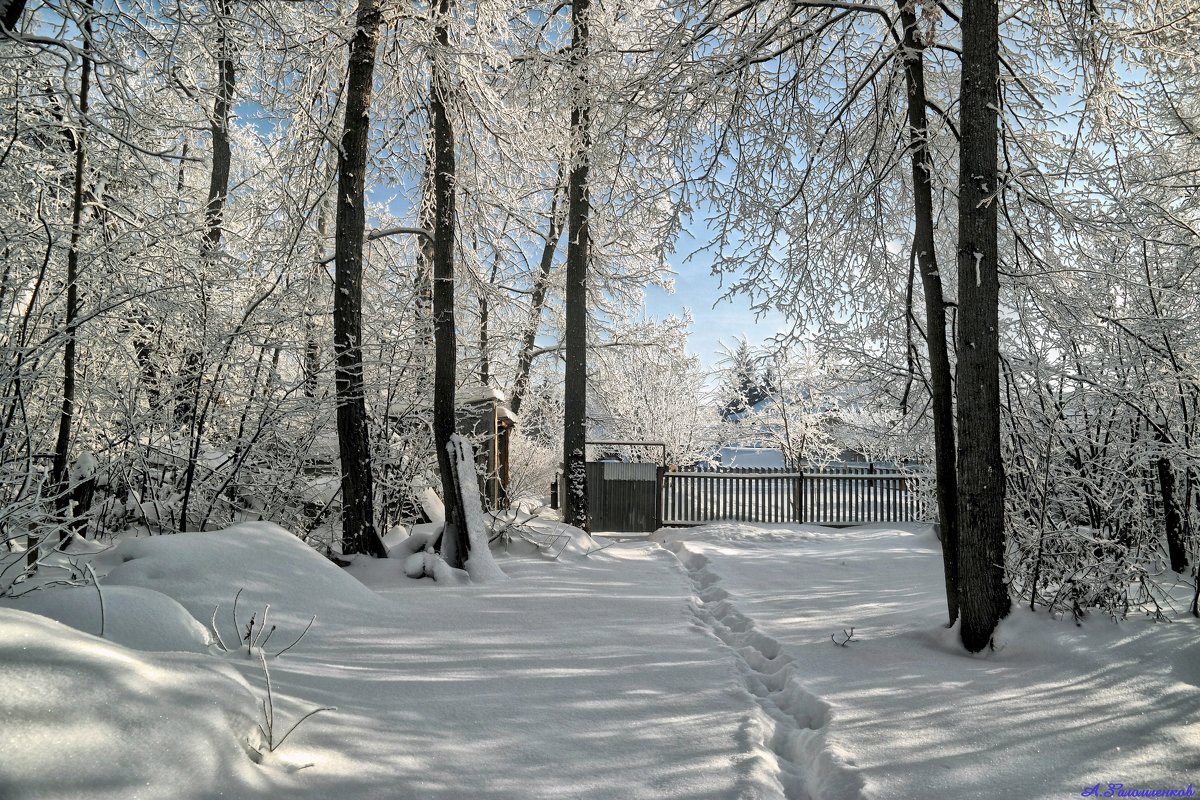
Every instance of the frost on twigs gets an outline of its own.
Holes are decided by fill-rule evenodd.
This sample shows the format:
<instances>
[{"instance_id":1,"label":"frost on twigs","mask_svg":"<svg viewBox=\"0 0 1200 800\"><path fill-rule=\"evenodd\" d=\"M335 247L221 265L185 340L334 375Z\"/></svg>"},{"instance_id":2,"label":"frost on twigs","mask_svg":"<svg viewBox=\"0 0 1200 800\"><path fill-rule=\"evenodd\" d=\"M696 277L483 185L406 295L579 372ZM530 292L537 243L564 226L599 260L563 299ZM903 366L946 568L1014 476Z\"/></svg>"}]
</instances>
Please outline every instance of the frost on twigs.
<instances>
[{"instance_id":1,"label":"frost on twigs","mask_svg":"<svg viewBox=\"0 0 1200 800\"><path fill-rule=\"evenodd\" d=\"M237 648L231 648L221 636L217 622L219 604L214 607L210 623L210 628L215 644L220 651L225 652L245 647L247 657L252 657L256 653L262 658L269 656L273 658L281 656L301 642L315 623L316 615L312 616L306 626L290 643L273 653L267 653L265 649L278 626L274 624L269 624L270 604L266 604L261 612L253 612L244 625L238 620L238 602L245 588L238 590L234 597L231 615L234 627L238 632L241 641Z\"/></svg>"},{"instance_id":2,"label":"frost on twigs","mask_svg":"<svg viewBox=\"0 0 1200 800\"><path fill-rule=\"evenodd\" d=\"M248 744L249 754L254 763L263 763L267 754L272 754L306 721L320 712L335 711L336 707L318 707L308 711L282 733L277 732L277 725L272 682L265 655L260 650L258 654L263 672L265 684L265 697L260 700L260 710L263 720L257 727L262 739L257 745ZM312 766L311 762L298 768L302 769Z\"/></svg>"}]
</instances>

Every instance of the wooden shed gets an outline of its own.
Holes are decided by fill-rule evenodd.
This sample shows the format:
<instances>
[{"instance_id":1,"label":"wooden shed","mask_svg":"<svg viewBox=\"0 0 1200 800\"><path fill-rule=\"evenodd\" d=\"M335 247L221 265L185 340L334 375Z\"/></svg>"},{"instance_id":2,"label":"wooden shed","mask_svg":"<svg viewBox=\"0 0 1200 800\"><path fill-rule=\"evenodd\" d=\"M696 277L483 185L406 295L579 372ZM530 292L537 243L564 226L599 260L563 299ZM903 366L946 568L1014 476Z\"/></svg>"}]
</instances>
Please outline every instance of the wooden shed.
<instances>
[{"instance_id":1,"label":"wooden shed","mask_svg":"<svg viewBox=\"0 0 1200 800\"><path fill-rule=\"evenodd\" d=\"M475 386L460 390L457 397L459 434L469 438L474 448L476 465L480 472L480 491L485 503L492 509L507 507L510 472L510 435L517 421L503 393L491 387Z\"/></svg>"}]
</instances>

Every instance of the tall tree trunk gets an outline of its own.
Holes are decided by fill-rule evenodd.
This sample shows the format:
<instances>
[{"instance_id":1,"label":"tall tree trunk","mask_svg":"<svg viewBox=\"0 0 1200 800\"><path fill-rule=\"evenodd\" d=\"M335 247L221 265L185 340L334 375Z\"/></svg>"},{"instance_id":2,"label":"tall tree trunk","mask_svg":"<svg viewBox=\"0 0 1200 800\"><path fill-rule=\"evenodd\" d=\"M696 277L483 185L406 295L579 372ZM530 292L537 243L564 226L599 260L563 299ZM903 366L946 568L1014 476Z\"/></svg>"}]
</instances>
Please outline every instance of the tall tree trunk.
<instances>
[{"instance_id":1,"label":"tall tree trunk","mask_svg":"<svg viewBox=\"0 0 1200 800\"><path fill-rule=\"evenodd\" d=\"M231 165L231 150L229 134L230 118L236 81L235 64L227 30L231 13L231 0L215 0L214 19L218 35L217 48L217 82L210 128L212 143L212 159L209 188L205 212L205 231L201 246L201 273L198 277L201 305L204 310L200 347L189 345L185 351L177 389L174 413L176 425L189 427L190 452L185 474L180 510L179 529L186 530L190 502L195 482L196 461L201 447L206 421L198 416L201 392L202 376L206 369L203 340L208 318L208 296L205 269L217 256L223 232L224 211L229 189Z\"/></svg>"},{"instance_id":2,"label":"tall tree trunk","mask_svg":"<svg viewBox=\"0 0 1200 800\"><path fill-rule=\"evenodd\" d=\"M481 291L478 297L479 323L478 328L479 368L479 380L481 385L487 387L491 382L491 376L489 350L490 344L489 340L490 336L489 326L490 308L489 301L485 293Z\"/></svg>"},{"instance_id":3,"label":"tall tree trunk","mask_svg":"<svg viewBox=\"0 0 1200 800\"><path fill-rule=\"evenodd\" d=\"M335 355L335 386L342 495L343 553L367 553L386 558L386 550L374 526L373 485L365 395L362 349L362 283L365 222L365 178L370 121L369 116L376 49L382 17L379 0L359 0L356 15L356 29L350 45L344 129L338 154L338 196L335 225L334 347Z\"/></svg>"},{"instance_id":4,"label":"tall tree trunk","mask_svg":"<svg viewBox=\"0 0 1200 800\"><path fill-rule=\"evenodd\" d=\"M1164 513L1164 529L1171 570L1181 574L1188 565L1185 545L1189 535L1190 514L1185 511L1190 508L1191 470L1186 467L1184 474L1185 486L1182 513L1170 458L1165 455L1158 457L1156 464ZM1160 325L1163 349L1173 370L1181 417L1182 443L1185 452L1191 448L1191 425L1188 398L1194 391L1192 383L1186 378L1187 372L1177 357L1168 325ZM1148 244L1144 239L1141 244L1145 283L1154 318L1160 322L1164 319L1154 289L1155 281L1151 269ZM1162 426L1155 426L1155 440L1162 446L1168 445L1167 427L1170 423L1164 412Z\"/></svg>"},{"instance_id":5,"label":"tall tree trunk","mask_svg":"<svg viewBox=\"0 0 1200 800\"><path fill-rule=\"evenodd\" d=\"M572 156L568 179L568 198L565 306L565 345L564 462L565 491L562 498L563 521L586 530L589 526L586 482L587 312L587 277L589 254L589 193L590 103L587 78L589 39L588 19L590 0L574 0L572 7L572 44L576 74L571 114Z\"/></svg>"},{"instance_id":6,"label":"tall tree trunk","mask_svg":"<svg viewBox=\"0 0 1200 800\"><path fill-rule=\"evenodd\" d=\"M66 309L64 325L63 380L58 430L52 466L52 481L56 491L55 506L65 526L60 531L60 545L67 544L73 533L66 525L70 522L72 493L68 468L75 402L79 303L78 294L79 260L86 161L86 135L92 65L92 22L93 0L88 1L82 24L83 41L81 47L82 56L79 98L80 121L73 137L74 167L72 196L71 229L67 257L66 294Z\"/></svg>"},{"instance_id":7,"label":"tall tree trunk","mask_svg":"<svg viewBox=\"0 0 1200 800\"><path fill-rule=\"evenodd\" d=\"M934 236L934 211L931 186L933 166L929 151L923 60L923 43L920 38L914 0L898 0L902 26L915 218L913 249L922 283L926 314L926 326L935 450L935 471L949 624L953 625L958 618L958 562L957 481L954 427L953 382L946 337L946 310L942 283L937 263Z\"/></svg>"},{"instance_id":8,"label":"tall tree trunk","mask_svg":"<svg viewBox=\"0 0 1200 800\"><path fill-rule=\"evenodd\" d=\"M958 400L959 570L961 637L965 649L975 653L989 645L996 625L1010 607L1004 576L1004 505L1005 483L1000 442L997 207L999 202L998 147L998 12L996 0L964 0L962 23L961 130L959 193L959 233L957 259L959 292L957 396Z\"/></svg>"},{"instance_id":9,"label":"tall tree trunk","mask_svg":"<svg viewBox=\"0 0 1200 800\"><path fill-rule=\"evenodd\" d=\"M229 189L231 165L231 149L229 133L230 119L236 76L232 47L228 37L228 27L231 14L231 0L216 0L216 21L218 36L217 48L218 58L217 62L218 78L210 129L212 140L212 165L205 217L205 234L202 247L205 257L211 257L217 249L223 234L224 211Z\"/></svg>"},{"instance_id":10,"label":"tall tree trunk","mask_svg":"<svg viewBox=\"0 0 1200 800\"><path fill-rule=\"evenodd\" d=\"M228 30L232 0L215 0L213 10L217 36L217 80L209 129L212 149L210 177L204 217L204 233L201 243L202 266L216 257L223 234L223 223L231 171L230 118L236 82L236 70ZM183 355L180 373L176 383L174 402L174 419L177 427L191 427L195 420L205 359L200 349L189 344ZM199 278L202 305L207 303L205 277L202 272Z\"/></svg>"},{"instance_id":11,"label":"tall tree trunk","mask_svg":"<svg viewBox=\"0 0 1200 800\"><path fill-rule=\"evenodd\" d=\"M450 0L440 0L437 11L439 21L435 28L436 46L433 57L430 100L430 114L433 137L433 308L435 352L433 431L446 512L446 520L441 547L442 557L453 567L462 567L469 555L469 546L455 466L447 447L456 431L456 403L455 396L457 360L454 283L455 183L456 170L453 127L448 111L452 91L446 69L440 61L448 55L449 35L445 20L450 8Z\"/></svg>"},{"instance_id":12,"label":"tall tree trunk","mask_svg":"<svg viewBox=\"0 0 1200 800\"><path fill-rule=\"evenodd\" d=\"M479 379L481 386L487 387L491 385L492 376L491 371L490 348L490 304L486 287L481 287L478 297L479 319ZM501 252L497 249L493 255L493 261L487 286L494 286L497 280L501 259Z\"/></svg>"},{"instance_id":13,"label":"tall tree trunk","mask_svg":"<svg viewBox=\"0 0 1200 800\"><path fill-rule=\"evenodd\" d=\"M559 216L560 195L563 188L563 166L560 162L548 218L548 228L531 297L530 316L523 334L518 356L517 367L509 404L514 414L519 414L523 399L527 392L537 336L553 263L553 259L563 226Z\"/></svg>"}]
</instances>

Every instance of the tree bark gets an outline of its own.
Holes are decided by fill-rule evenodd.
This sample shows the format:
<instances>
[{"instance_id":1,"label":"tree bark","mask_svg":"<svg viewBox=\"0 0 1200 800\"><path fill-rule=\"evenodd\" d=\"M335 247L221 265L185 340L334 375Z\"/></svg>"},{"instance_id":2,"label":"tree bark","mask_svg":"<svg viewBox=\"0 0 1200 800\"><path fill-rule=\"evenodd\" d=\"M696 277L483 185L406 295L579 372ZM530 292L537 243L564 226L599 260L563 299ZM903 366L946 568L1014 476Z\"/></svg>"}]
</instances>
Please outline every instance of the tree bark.
<instances>
[{"instance_id":1,"label":"tree bark","mask_svg":"<svg viewBox=\"0 0 1200 800\"><path fill-rule=\"evenodd\" d=\"M93 0L88 1L82 24L83 41L81 47L82 56L79 98L80 122L73 136L74 166L70 236L67 257L66 294L66 308L64 324L63 381L57 436L52 467L52 481L56 491L55 504L64 526L60 531L60 546L69 542L73 534L70 526L72 491L68 467L75 405L79 303L78 294L79 260L86 162L86 134L92 66L92 27L91 16L94 5Z\"/></svg>"},{"instance_id":2,"label":"tree bark","mask_svg":"<svg viewBox=\"0 0 1200 800\"><path fill-rule=\"evenodd\" d=\"M1183 573L1188 565L1186 556L1184 523L1176 493L1176 482L1170 459L1161 455L1156 461L1156 466L1164 516L1164 530L1171 570L1178 573ZM1159 431L1155 436L1161 443L1165 438Z\"/></svg>"},{"instance_id":3,"label":"tree bark","mask_svg":"<svg viewBox=\"0 0 1200 800\"><path fill-rule=\"evenodd\" d=\"M943 287L935 251L932 182L933 166L929 151L923 60L923 43L920 39L914 0L897 0L903 29L903 47L907 97L915 224L913 246L924 295L931 398L935 448L935 472L949 625L954 625L958 616L958 560L957 483L954 423L953 382L946 336L946 310Z\"/></svg>"},{"instance_id":4,"label":"tree bark","mask_svg":"<svg viewBox=\"0 0 1200 800\"><path fill-rule=\"evenodd\" d=\"M448 449L451 437L456 431L456 384L457 350L455 318L454 251L455 221L455 185L456 169L453 126L448 111L452 90L447 73L440 60L447 56L449 44L448 28L444 21L450 10L450 0L440 0L437 9L438 20L434 33L436 45L433 56L430 99L430 119L433 136L433 242L432 247L435 360L433 414L433 431L446 514L441 546L441 556L451 567L462 567L469 555L469 545L455 465Z\"/></svg>"},{"instance_id":5,"label":"tree bark","mask_svg":"<svg viewBox=\"0 0 1200 800\"><path fill-rule=\"evenodd\" d=\"M587 77L589 36L588 19L590 0L574 0L572 7L572 44L576 74L571 114L573 149L568 179L568 196L565 310L565 342L564 465L565 489L562 499L564 522L585 529L589 527L586 481L587 313L587 277L589 254L589 225L590 207L589 192L590 106Z\"/></svg>"},{"instance_id":6,"label":"tree bark","mask_svg":"<svg viewBox=\"0 0 1200 800\"><path fill-rule=\"evenodd\" d=\"M228 195L231 166L231 149L229 133L230 117L236 78L235 66L227 29L231 10L231 0L216 0L216 21L218 34L217 53L218 83L210 125L213 152L206 212L203 254L207 257L215 253L223 234L223 222L226 199Z\"/></svg>"},{"instance_id":7,"label":"tree bark","mask_svg":"<svg viewBox=\"0 0 1200 800\"><path fill-rule=\"evenodd\" d=\"M356 29L350 45L345 121L338 156L338 198L335 222L334 350L335 354L335 384L342 495L343 553L367 553L386 558L386 552L374 526L373 485L365 395L362 349L362 282L365 221L365 177L370 120L369 116L376 49L382 17L379 0L359 0L356 15Z\"/></svg>"},{"instance_id":8,"label":"tree bark","mask_svg":"<svg viewBox=\"0 0 1200 800\"><path fill-rule=\"evenodd\" d=\"M996 625L1009 609L1009 599L1004 581L1004 504L1005 488L1000 437L998 304L999 296L997 225L998 187L998 10L996 0L965 0L962 19L961 128L957 261L959 290L957 398L958 404L959 571L961 639L966 650L976 653L989 645Z\"/></svg>"},{"instance_id":9,"label":"tree bark","mask_svg":"<svg viewBox=\"0 0 1200 800\"><path fill-rule=\"evenodd\" d=\"M16 31L21 16L26 5L26 0L9 0L3 11L3 15L0 19L0 26L11 31Z\"/></svg>"}]
</instances>

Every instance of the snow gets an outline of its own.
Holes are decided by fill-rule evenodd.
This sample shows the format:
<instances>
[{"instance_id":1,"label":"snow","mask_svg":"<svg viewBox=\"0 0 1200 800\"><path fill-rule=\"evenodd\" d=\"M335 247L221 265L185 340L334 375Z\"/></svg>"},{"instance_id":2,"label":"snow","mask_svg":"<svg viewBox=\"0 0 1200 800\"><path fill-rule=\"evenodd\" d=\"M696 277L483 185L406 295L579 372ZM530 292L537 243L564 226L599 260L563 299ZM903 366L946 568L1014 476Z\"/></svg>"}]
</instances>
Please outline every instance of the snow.
<instances>
[{"instance_id":1,"label":"snow","mask_svg":"<svg viewBox=\"0 0 1200 800\"><path fill-rule=\"evenodd\" d=\"M183 651L206 652L213 640L207 628L174 599L158 591L139 587L103 584L99 590L94 586L70 586L36 590L11 598L0 598L0 608L10 608L40 615L61 622L78 630L99 635L102 629L104 638L132 649L148 651Z\"/></svg>"},{"instance_id":2,"label":"snow","mask_svg":"<svg viewBox=\"0 0 1200 800\"><path fill-rule=\"evenodd\" d=\"M764 448L727 446L720 449L719 459L722 466L740 468L747 467L770 468L783 468L785 465L782 451L777 448Z\"/></svg>"},{"instance_id":3,"label":"snow","mask_svg":"<svg viewBox=\"0 0 1200 800\"><path fill-rule=\"evenodd\" d=\"M447 445L456 469L459 487L461 494L470 550L464 566L471 579L476 582L503 580L508 578L497 565L491 553L487 528L484 520L477 476L471 445L459 435L454 434Z\"/></svg>"},{"instance_id":4,"label":"snow","mask_svg":"<svg viewBox=\"0 0 1200 800\"><path fill-rule=\"evenodd\" d=\"M445 522L445 507L443 502L431 486L426 485L419 488L413 488L416 499L431 522L440 525Z\"/></svg>"},{"instance_id":5,"label":"snow","mask_svg":"<svg viewBox=\"0 0 1200 800\"><path fill-rule=\"evenodd\" d=\"M1186 788L1200 762L1200 649L1196 620L1182 616L1172 625L1137 617L1120 624L1093 617L1080 626L1016 607L997 633L997 651L973 658L957 644L957 631L946 629L939 545L926 525L900 529L879 525L839 531L803 525L800 529L734 523L661 534L688 569L700 604L723 626L749 625L801 669L804 688L831 706L830 747L853 755L868 797L911 796L917 786L924 797L986 798L996 796L998 785L1010 796L1046 798L1076 796L1097 782L1122 781L1127 786ZM839 648L830 640L853 627L856 641Z\"/></svg>"},{"instance_id":6,"label":"snow","mask_svg":"<svg viewBox=\"0 0 1200 800\"><path fill-rule=\"evenodd\" d=\"M460 388L456 394L457 405L468 405L494 401L505 402L507 398L500 390L490 386L475 385L475 386Z\"/></svg>"},{"instance_id":7,"label":"snow","mask_svg":"<svg viewBox=\"0 0 1200 800\"><path fill-rule=\"evenodd\" d=\"M0 795L9 800L84 798L99 800L155 800L167 797L209 798L258 796L265 787L259 768L247 756L245 743L255 739L255 693L231 667L209 657L140 653L75 630L40 615L0 607L0 671L5 688L0 694Z\"/></svg>"},{"instance_id":8,"label":"snow","mask_svg":"<svg viewBox=\"0 0 1200 800\"><path fill-rule=\"evenodd\" d=\"M1185 790L1200 767L1200 642L1195 619L1180 615L1177 622L1085 620L1081 626L1020 608L1000 627L996 651L969 657L945 626L938 544L928 526L831 528L730 523L658 531L651 542L607 542L555 521L510 512L493 557L509 580L484 582L409 580L401 559L358 558L343 570L274 524L249 522L223 531L121 539L111 550L70 556L95 567L105 601L105 637L100 639L97 587L24 582L26 596L0 601L0 797L9 798L538 798L805 798L823 800L1080 796L1093 786ZM276 742L299 719L301 725L272 753L261 731L268 683L258 654L237 646L252 614L260 621L265 610L278 631L262 651L269 667ZM421 556L430 531L416 529L393 546L393 555ZM229 653L207 643L213 611ZM275 657L315 616L311 629L295 647Z\"/></svg>"}]
</instances>

